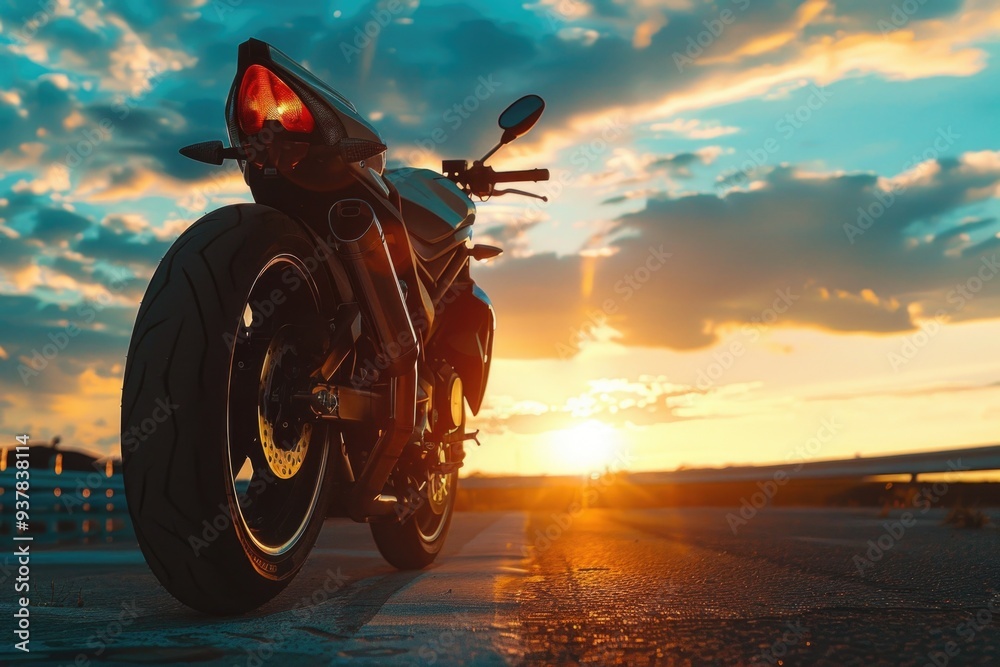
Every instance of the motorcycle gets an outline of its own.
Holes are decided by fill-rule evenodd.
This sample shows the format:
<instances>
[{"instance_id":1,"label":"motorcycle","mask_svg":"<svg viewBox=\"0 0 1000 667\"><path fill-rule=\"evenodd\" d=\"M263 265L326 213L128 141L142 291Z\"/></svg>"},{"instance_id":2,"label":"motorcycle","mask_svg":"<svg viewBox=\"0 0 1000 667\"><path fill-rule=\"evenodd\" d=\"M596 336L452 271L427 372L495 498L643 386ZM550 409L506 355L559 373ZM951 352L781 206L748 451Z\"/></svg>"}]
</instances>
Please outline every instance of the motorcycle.
<instances>
[{"instance_id":1,"label":"motorcycle","mask_svg":"<svg viewBox=\"0 0 1000 667\"><path fill-rule=\"evenodd\" d=\"M451 524L465 443L478 436L466 430L466 405L474 416L482 405L492 358L495 316L491 301L470 276L470 263L499 255L502 249L471 242L476 198L529 192L495 188L500 183L547 180L547 169L499 172L484 163L501 147L530 130L545 109L541 97L523 96L499 115L502 138L480 161L444 160L442 173L416 168L386 169L386 144L350 101L271 45L253 38L239 46L237 70L225 107L230 147L217 140L181 148L184 156L215 166L235 159L256 202L226 206L204 216L179 236L157 267L140 306L129 347L122 397L122 460L127 503L141 552L160 583L181 603L210 614L234 614L254 609L277 595L299 571L329 515L368 523L379 552L400 570L426 568L440 553Z\"/></svg>"}]
</instances>

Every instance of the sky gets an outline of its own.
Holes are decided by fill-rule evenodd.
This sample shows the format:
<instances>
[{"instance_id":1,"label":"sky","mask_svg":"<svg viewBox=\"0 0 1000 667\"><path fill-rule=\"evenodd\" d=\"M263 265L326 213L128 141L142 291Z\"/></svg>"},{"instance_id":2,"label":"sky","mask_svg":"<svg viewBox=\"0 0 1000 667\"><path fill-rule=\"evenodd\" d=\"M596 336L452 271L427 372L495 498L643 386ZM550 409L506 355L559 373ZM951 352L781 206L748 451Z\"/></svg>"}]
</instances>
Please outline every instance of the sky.
<instances>
[{"instance_id":1,"label":"sky","mask_svg":"<svg viewBox=\"0 0 1000 667\"><path fill-rule=\"evenodd\" d=\"M210 209L251 199L239 171L194 163L176 154L181 145L225 137L224 103L235 72L237 45L251 36L270 42L346 95L385 137L391 166L439 168L441 158L477 158L498 140L498 112L522 94L540 93L548 105L535 129L491 158L496 169L548 167L553 180L524 187L548 196L548 203L509 195L479 204L474 238L506 248L503 256L472 268L497 309L496 353L484 409L472 422L484 445L470 448L465 471L489 474L562 474L609 466L639 470L882 454L994 443L1000 426L1000 220L1000 6L992 0L609 0L324 2L235 0L14 0L0 4L0 291L0 427L41 440L60 434L65 444L112 455L119 447L120 391L125 355L139 301L161 256L184 229Z\"/></svg>"}]
</instances>

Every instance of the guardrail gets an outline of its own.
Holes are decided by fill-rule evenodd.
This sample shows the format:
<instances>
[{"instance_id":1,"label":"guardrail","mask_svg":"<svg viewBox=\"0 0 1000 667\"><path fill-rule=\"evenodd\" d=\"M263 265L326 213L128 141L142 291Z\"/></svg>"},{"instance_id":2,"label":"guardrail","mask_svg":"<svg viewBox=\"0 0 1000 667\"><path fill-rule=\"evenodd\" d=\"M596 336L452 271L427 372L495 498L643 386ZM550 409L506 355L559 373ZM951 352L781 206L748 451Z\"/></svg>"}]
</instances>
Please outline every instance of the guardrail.
<instances>
[{"instance_id":1,"label":"guardrail","mask_svg":"<svg viewBox=\"0 0 1000 667\"><path fill-rule=\"evenodd\" d=\"M909 475L915 478L922 474L981 471L1000 471L1000 444L926 452L832 460L806 461L769 465L732 466L716 468L693 468L671 471L634 472L622 471L617 473L618 477L634 485L670 485L700 483L752 482L772 479L775 474L782 473L790 479L801 480L818 479L858 479L888 475ZM500 489L531 488L561 484L577 484L587 476L581 475L470 477L462 480L461 489Z\"/></svg>"},{"instance_id":2,"label":"guardrail","mask_svg":"<svg viewBox=\"0 0 1000 667\"><path fill-rule=\"evenodd\" d=\"M631 477L633 483L672 483L677 484L707 482L753 481L772 479L775 474L783 473L794 479L844 479L870 477L886 475L909 475L915 480L918 475L923 474L1000 470L1000 445L989 445L945 450L836 460L802 461L786 464L721 468L688 469L669 472L634 473Z\"/></svg>"},{"instance_id":3,"label":"guardrail","mask_svg":"<svg viewBox=\"0 0 1000 667\"><path fill-rule=\"evenodd\" d=\"M103 543L135 540L126 504L122 476L108 461L92 471L65 470L29 468L30 476L28 523L29 528L26 534L33 536L35 544L50 545L70 543ZM13 535L16 531L16 517L15 466L7 465L5 470L0 471L0 535Z\"/></svg>"}]
</instances>

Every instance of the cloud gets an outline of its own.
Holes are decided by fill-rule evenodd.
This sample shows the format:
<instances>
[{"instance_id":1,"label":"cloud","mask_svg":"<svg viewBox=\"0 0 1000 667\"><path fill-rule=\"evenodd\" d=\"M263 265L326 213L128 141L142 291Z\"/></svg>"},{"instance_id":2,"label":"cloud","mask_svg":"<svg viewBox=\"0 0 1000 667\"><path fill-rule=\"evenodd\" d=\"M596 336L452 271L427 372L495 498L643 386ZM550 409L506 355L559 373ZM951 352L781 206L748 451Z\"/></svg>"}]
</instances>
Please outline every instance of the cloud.
<instances>
[{"instance_id":1,"label":"cloud","mask_svg":"<svg viewBox=\"0 0 1000 667\"><path fill-rule=\"evenodd\" d=\"M135 312L135 308L118 306L101 301L82 301L72 304L55 304L31 295L0 295L0 324L4 333L3 345L9 357L0 361L0 386L9 391L26 391L19 367L25 365L40 372L29 374L28 385L31 390L54 394L71 393L76 385L74 377L87 368L101 368L105 374L112 365L121 361L126 350ZM47 346L62 348L58 354L49 354L43 349ZM36 353L41 354L46 363L31 362Z\"/></svg>"},{"instance_id":2,"label":"cloud","mask_svg":"<svg viewBox=\"0 0 1000 667\"><path fill-rule=\"evenodd\" d=\"M13 187L14 192L30 191L35 194L43 194L51 192L62 192L70 189L70 185L69 170L65 165L53 164L45 168L44 172L41 176L30 181L26 180L18 181Z\"/></svg>"},{"instance_id":3,"label":"cloud","mask_svg":"<svg viewBox=\"0 0 1000 667\"><path fill-rule=\"evenodd\" d=\"M719 196L708 194L651 198L643 210L622 216L602 238L606 253L586 257L546 255L506 260L479 272L479 279L496 304L499 320L497 339L499 354L518 357L556 357L575 350L580 336L606 325L617 332L623 345L695 349L712 345L726 328L763 323L847 332L887 333L913 330L920 317L942 310L953 320L1000 316L1000 279L985 283L959 307L954 291L976 276L1000 247L991 224L956 227L946 221L963 209L992 195L1000 179L1000 170L984 157L968 156L961 159L933 161L933 177L892 195L892 202L852 244L850 228L867 222L861 215L888 196L874 174L814 174L787 168L776 169L749 191Z\"/></svg>"},{"instance_id":4,"label":"cloud","mask_svg":"<svg viewBox=\"0 0 1000 667\"><path fill-rule=\"evenodd\" d=\"M620 194L605 199L601 201L601 205L609 205L620 204L631 200L640 199L646 199L653 197L660 196L663 192L655 188L644 188L642 189L628 190Z\"/></svg>"},{"instance_id":5,"label":"cloud","mask_svg":"<svg viewBox=\"0 0 1000 667\"><path fill-rule=\"evenodd\" d=\"M721 148L712 146L692 152L670 155L653 161L647 166L652 172L662 169L668 173L677 177L688 178L692 176L691 167L696 164L710 165L724 152Z\"/></svg>"},{"instance_id":6,"label":"cloud","mask_svg":"<svg viewBox=\"0 0 1000 667\"><path fill-rule=\"evenodd\" d=\"M547 220L547 216L537 212L525 216L523 211L515 208L497 224L486 226L476 232L477 241L495 245L503 249L507 256L525 255L530 253L529 232ZM495 220L499 217L494 214L490 219Z\"/></svg>"},{"instance_id":7,"label":"cloud","mask_svg":"<svg viewBox=\"0 0 1000 667\"><path fill-rule=\"evenodd\" d=\"M36 215L36 224L32 232L33 237L47 244L67 240L76 236L91 226L90 221L86 218L70 211L61 209L44 208L39 210Z\"/></svg>"},{"instance_id":8,"label":"cloud","mask_svg":"<svg viewBox=\"0 0 1000 667\"><path fill-rule=\"evenodd\" d=\"M476 420L477 425L492 433L537 434L566 428L579 424L581 420L598 419L602 423L614 426L646 426L677 421L689 418L681 414L702 393L687 386L672 384L663 377L642 376L636 379L608 378L589 381L585 391L559 404L520 400L509 396L490 397L487 404Z\"/></svg>"},{"instance_id":9,"label":"cloud","mask_svg":"<svg viewBox=\"0 0 1000 667\"><path fill-rule=\"evenodd\" d=\"M80 106L73 90L60 78L49 75L43 75L37 79L15 83L0 100L0 120L7 130L0 139L0 155L10 157L22 147L43 138L45 142L40 148L47 154L57 156L61 155L59 138L67 135L64 123ZM8 57L0 59L0 63L13 68L16 62ZM5 166L10 170L20 167L19 160L12 164L9 160ZM29 155L23 164L35 164Z\"/></svg>"},{"instance_id":10,"label":"cloud","mask_svg":"<svg viewBox=\"0 0 1000 667\"><path fill-rule=\"evenodd\" d=\"M391 160L426 162L441 155L475 155L496 140L495 115L507 101L524 92L542 92L550 102L543 127L504 156L512 161L541 148L550 153L578 145L609 114L698 138L722 137L736 129L697 120L665 120L679 111L766 94L782 86L813 80L825 83L871 71L885 76L966 75L983 67L982 52L968 46L998 30L1000 13L980 0L970 0L959 15L955 4L919 12L897 36L877 33L870 8L811 1L791 15L784 3L773 0L751 3L688 72L668 66L675 51L717 14L716 8L682 1L621 6L608 2L541 5L529 9L545 16L544 26L531 25L529 12L511 14L516 20L497 20L469 4L407 3L406 22L392 21L380 31L376 42L356 57L343 48L352 44L377 4L371 1L339 19L299 1L286 3L287 19L277 26L264 6L246 2L224 13L211 3L161 1L149 3L111 2L101 9L63 4L14 54L70 73L64 82L53 79L15 88L20 104L0 104L0 119L14 124L6 135L11 151L44 131L43 165L84 158L70 175L94 201L151 194L158 179L163 179L174 197L189 183L201 184L211 177L209 168L177 156L179 146L220 136L223 104L235 63L237 41L250 34L270 40L345 92L364 113L379 112L379 127L389 140ZM751 55L735 55L755 40L791 31L795 39L763 65ZM17 26L38 9L28 5L0 10L0 18ZM89 146L83 133L104 121L113 123L112 136ZM484 100L474 97L481 76L499 83ZM647 46L635 49L636 25L650 26ZM595 38L565 40L557 34L599 35ZM427 143L434 130L445 132L445 140ZM227 37L233 21L240 22L239 37ZM476 108L453 112L471 98ZM939 19L947 16L953 25L943 31ZM95 76L99 79L99 95L89 89ZM241 195L236 179L227 194ZM72 156L80 142L88 155ZM586 86L579 85L578 72L586 72ZM9 69L25 69L15 58ZM449 76L427 76L438 69Z\"/></svg>"},{"instance_id":11,"label":"cloud","mask_svg":"<svg viewBox=\"0 0 1000 667\"><path fill-rule=\"evenodd\" d=\"M84 5L53 3L54 12L37 12L39 8L46 10L45 3L34 7L20 15L21 28L13 32L14 39L8 47L11 52L25 57L38 65L84 73L99 77L103 89L135 94L145 90L149 77L159 72L179 70L194 64L196 60L179 48L172 48L162 44L157 45L148 35L144 38L133 29L130 23L114 12L98 12ZM38 13L41 19L24 21L24 17ZM8 10L0 18L17 17ZM171 33L164 31L159 34L160 39Z\"/></svg>"},{"instance_id":12,"label":"cloud","mask_svg":"<svg viewBox=\"0 0 1000 667\"><path fill-rule=\"evenodd\" d=\"M726 126L722 125L716 121L703 122L697 119L691 119L687 120L678 118L672 121L655 123L651 124L650 129L654 131L663 131L681 135L686 138L698 140L705 139L712 139L733 134L740 131L738 127Z\"/></svg>"},{"instance_id":13,"label":"cloud","mask_svg":"<svg viewBox=\"0 0 1000 667\"><path fill-rule=\"evenodd\" d=\"M649 47L637 50L628 47L624 38L605 36L584 52L569 52L570 45L552 46L542 39L540 62L532 66L530 88L543 91L553 100L546 125L521 146L526 152L539 151L554 154L585 142L602 121L614 116L631 126L662 123L681 114L750 99L760 99L779 91L812 83L824 86L849 78L876 76L892 80L909 80L939 76L972 76L986 67L986 52L978 46L1000 33L1000 8L989 0L968 0L959 9L953 2L925 17L919 13L901 28L883 34L876 20L856 18L831 2L803 2L798 12L789 12L784 2L750 2L716 38L707 32L705 22L718 20L718 7L708 4L693 5L688 11L665 10L669 21L653 36ZM587 86L576 86L576 77L568 72L569 62L587 71ZM708 33L708 47L698 47L697 39ZM695 44L690 57L685 54L690 39ZM893 14L891 5L884 16Z\"/></svg>"},{"instance_id":14,"label":"cloud","mask_svg":"<svg viewBox=\"0 0 1000 667\"><path fill-rule=\"evenodd\" d=\"M150 233L137 231L134 222L120 216L108 216L96 230L96 234L86 236L74 244L74 249L86 256L118 264L135 265L142 267L154 267L170 247L172 240L160 240Z\"/></svg>"},{"instance_id":15,"label":"cloud","mask_svg":"<svg viewBox=\"0 0 1000 667\"><path fill-rule=\"evenodd\" d=\"M1000 390L1000 381L984 383L938 383L906 388L889 388L864 391L855 391L847 393L824 394L807 397L809 401L821 402L830 401L868 401L881 398L907 398L917 396L933 396L947 394Z\"/></svg>"},{"instance_id":16,"label":"cloud","mask_svg":"<svg viewBox=\"0 0 1000 667\"><path fill-rule=\"evenodd\" d=\"M664 156L639 152L626 148L614 148L604 161L602 170L583 174L579 180L582 186L589 189L595 187L600 188L601 193L613 189L648 184L652 187L661 187L665 181L669 186L673 180L686 180L693 177L695 167L712 165L721 155L733 151L716 146L709 146L692 151L666 155ZM614 198L603 203L614 203L619 198ZM626 194L625 198L632 198Z\"/></svg>"},{"instance_id":17,"label":"cloud","mask_svg":"<svg viewBox=\"0 0 1000 667\"><path fill-rule=\"evenodd\" d=\"M36 260L36 256L40 248L38 244L19 236L0 238L0 265L9 271L16 272L32 265Z\"/></svg>"}]
</instances>

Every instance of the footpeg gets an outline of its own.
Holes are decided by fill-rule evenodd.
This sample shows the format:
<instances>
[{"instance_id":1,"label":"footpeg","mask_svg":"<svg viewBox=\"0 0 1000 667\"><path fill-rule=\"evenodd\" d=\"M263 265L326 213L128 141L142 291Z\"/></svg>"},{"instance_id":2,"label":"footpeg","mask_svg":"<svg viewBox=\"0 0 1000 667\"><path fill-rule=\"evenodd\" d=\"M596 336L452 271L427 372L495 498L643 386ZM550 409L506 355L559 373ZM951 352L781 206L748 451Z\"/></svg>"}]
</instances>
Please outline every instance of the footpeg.
<instances>
[{"instance_id":1,"label":"footpeg","mask_svg":"<svg viewBox=\"0 0 1000 667\"><path fill-rule=\"evenodd\" d=\"M441 462L431 468L430 472L434 474L443 475L455 472L464 465L464 461L444 461L446 462Z\"/></svg>"},{"instance_id":2,"label":"footpeg","mask_svg":"<svg viewBox=\"0 0 1000 667\"><path fill-rule=\"evenodd\" d=\"M446 438L445 442L448 444L453 444L471 440L475 442L477 446L481 446L481 442L477 439L480 432L481 431L477 429L476 431L466 433L460 436L453 436Z\"/></svg>"}]
</instances>

